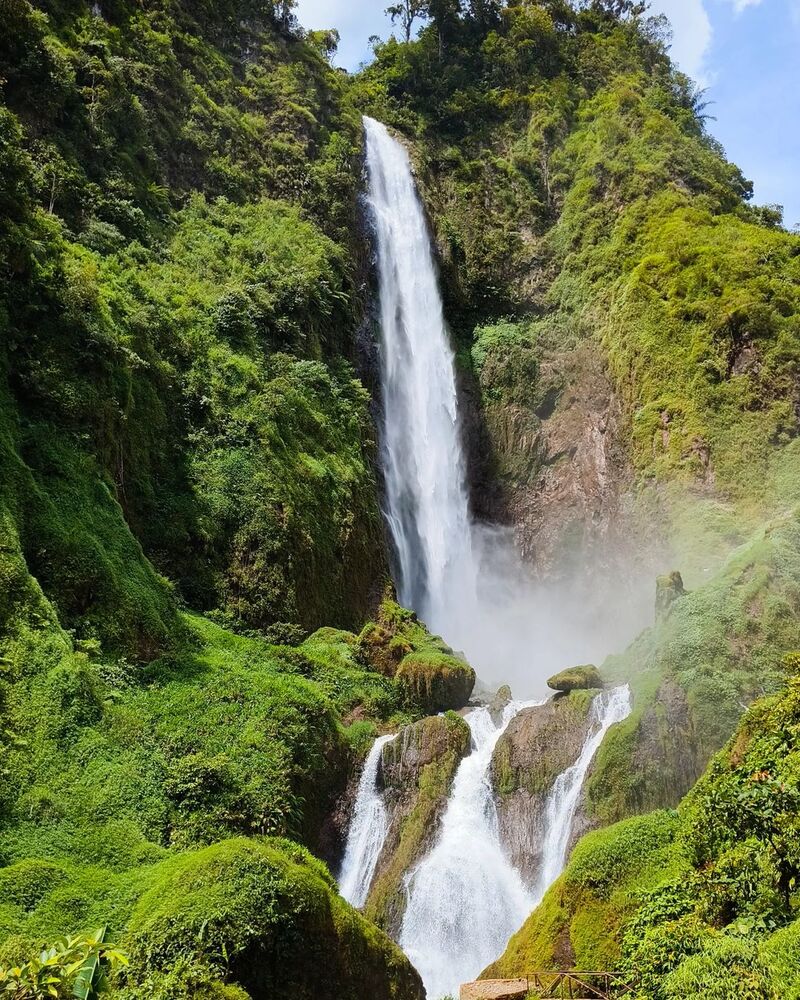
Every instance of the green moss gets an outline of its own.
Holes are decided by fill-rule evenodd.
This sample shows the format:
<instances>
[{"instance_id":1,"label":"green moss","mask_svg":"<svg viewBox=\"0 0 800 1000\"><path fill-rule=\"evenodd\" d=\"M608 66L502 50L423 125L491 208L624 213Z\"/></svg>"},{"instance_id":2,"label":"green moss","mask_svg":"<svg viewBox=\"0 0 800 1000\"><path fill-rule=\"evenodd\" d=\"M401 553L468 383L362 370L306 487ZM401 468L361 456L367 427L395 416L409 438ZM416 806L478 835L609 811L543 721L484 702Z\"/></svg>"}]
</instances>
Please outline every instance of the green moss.
<instances>
[{"instance_id":1,"label":"green moss","mask_svg":"<svg viewBox=\"0 0 800 1000\"><path fill-rule=\"evenodd\" d=\"M167 972L178 959L200 960L255 996L264 996L280 990L297 997L360 997L367 988L374 997L421 997L420 981L398 949L335 894L333 881L325 868L297 846L287 842L235 840L168 861L150 876L150 888L141 896L130 918L129 931L133 943L131 977L135 980L156 971Z\"/></svg>"},{"instance_id":2,"label":"green moss","mask_svg":"<svg viewBox=\"0 0 800 1000\"><path fill-rule=\"evenodd\" d=\"M403 660L396 675L397 680L411 702L418 705L426 712L434 713L463 707L468 701L475 683L475 672L469 665L453 656L436 651L420 651L408 654Z\"/></svg>"},{"instance_id":3,"label":"green moss","mask_svg":"<svg viewBox=\"0 0 800 1000\"><path fill-rule=\"evenodd\" d=\"M603 688L603 681L599 670L593 665L586 665L569 668L550 678L547 683L551 689L561 692L569 692L577 690L587 690Z\"/></svg>"},{"instance_id":4,"label":"green moss","mask_svg":"<svg viewBox=\"0 0 800 1000\"><path fill-rule=\"evenodd\" d=\"M667 882L686 867L673 844L678 827L676 815L657 813L649 816L630 819L607 829L589 834L579 842L563 875L548 891L543 901L509 943L504 955L481 975L485 978L524 975L526 969L562 968L566 965L579 968L617 968L621 949L622 932L643 892L662 882Z\"/></svg>"}]
</instances>

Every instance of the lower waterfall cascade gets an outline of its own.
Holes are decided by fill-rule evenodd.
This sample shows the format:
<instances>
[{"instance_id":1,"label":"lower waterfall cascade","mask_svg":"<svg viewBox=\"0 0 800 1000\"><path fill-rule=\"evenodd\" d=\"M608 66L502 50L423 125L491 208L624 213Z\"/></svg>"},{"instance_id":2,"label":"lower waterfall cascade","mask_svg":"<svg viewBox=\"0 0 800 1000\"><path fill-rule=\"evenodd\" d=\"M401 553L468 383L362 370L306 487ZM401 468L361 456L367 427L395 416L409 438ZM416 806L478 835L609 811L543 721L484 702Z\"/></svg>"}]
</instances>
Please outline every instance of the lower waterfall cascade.
<instances>
[{"instance_id":1,"label":"lower waterfall cascade","mask_svg":"<svg viewBox=\"0 0 800 1000\"><path fill-rule=\"evenodd\" d=\"M394 734L377 738L367 757L360 779L347 838L339 879L340 894L353 906L360 907L364 905L388 828L388 818L382 795L377 786L377 778L382 749L395 738Z\"/></svg>"},{"instance_id":2,"label":"lower waterfall cascade","mask_svg":"<svg viewBox=\"0 0 800 1000\"><path fill-rule=\"evenodd\" d=\"M493 750L509 723L526 704L513 702L506 707L500 724L496 726L488 709L482 707L465 716L472 734L472 753L462 761L457 772L437 840L432 850L406 878L407 904L398 941L423 978L429 999L457 993L461 983L472 979L503 950L508 939L532 910L532 896L505 853L500 841L489 773Z\"/></svg>"},{"instance_id":3,"label":"lower waterfall cascade","mask_svg":"<svg viewBox=\"0 0 800 1000\"><path fill-rule=\"evenodd\" d=\"M487 707L476 708L465 717L472 736L472 752L459 764L438 835L430 851L405 878L406 905L398 942L422 976L429 1000L456 994L461 983L471 980L500 955L509 940L563 870L581 789L597 750L610 727L628 717L632 704L627 684L596 695L590 709L590 726L578 759L557 777L547 801L541 866L534 886L527 885L501 844L490 776L491 756L501 736L519 712L542 702L510 702L498 724ZM340 878L340 892L353 906L365 905L390 820L379 787L378 778L382 749L394 736L378 737L369 753L359 781Z\"/></svg>"}]
</instances>

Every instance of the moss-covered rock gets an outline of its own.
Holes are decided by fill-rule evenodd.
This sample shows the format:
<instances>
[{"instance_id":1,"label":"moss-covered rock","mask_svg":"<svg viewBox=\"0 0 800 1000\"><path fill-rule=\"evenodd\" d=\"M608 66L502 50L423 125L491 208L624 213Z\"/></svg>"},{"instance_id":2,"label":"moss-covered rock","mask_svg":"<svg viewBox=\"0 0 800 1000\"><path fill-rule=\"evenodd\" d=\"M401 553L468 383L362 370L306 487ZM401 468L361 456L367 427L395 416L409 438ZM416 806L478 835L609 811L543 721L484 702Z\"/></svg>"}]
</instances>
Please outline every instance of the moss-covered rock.
<instances>
[{"instance_id":1,"label":"moss-covered rock","mask_svg":"<svg viewBox=\"0 0 800 1000\"><path fill-rule=\"evenodd\" d=\"M635 980L642 1000L695 996L720 1000L742 996L771 1000L798 996L797 957L800 854L796 848L800 791L800 654L785 658L788 680L782 693L761 700L746 714L734 736L677 809L629 819L581 839L564 873L486 975L516 975L531 967L557 967L567 955L577 967L619 968Z\"/></svg>"},{"instance_id":2,"label":"moss-covered rock","mask_svg":"<svg viewBox=\"0 0 800 1000\"><path fill-rule=\"evenodd\" d=\"M474 670L438 637L431 634L413 612L403 608L387 597L381 604L376 622L366 624L359 637L359 653L364 662L373 669L396 680L408 703L427 714L461 708L469 701L476 679Z\"/></svg>"},{"instance_id":3,"label":"moss-covered rock","mask_svg":"<svg viewBox=\"0 0 800 1000\"><path fill-rule=\"evenodd\" d=\"M239 839L185 854L156 867L149 879L150 886L135 906L128 925L127 939L132 957L129 979L144 983L151 975L168 973L175 963L189 959L215 971L218 979L239 985L252 1000L268 1000L278 995L304 1000L362 1000L366 995L377 1000L420 1000L424 995L419 977L400 950L337 895L335 885L326 868L298 846L286 841Z\"/></svg>"},{"instance_id":4,"label":"moss-covered rock","mask_svg":"<svg viewBox=\"0 0 800 1000\"><path fill-rule=\"evenodd\" d=\"M547 684L553 690L564 693L573 691L597 689L602 688L604 684L601 674L597 667L593 665L583 665L566 669L548 679Z\"/></svg>"},{"instance_id":5,"label":"moss-covered rock","mask_svg":"<svg viewBox=\"0 0 800 1000\"><path fill-rule=\"evenodd\" d=\"M475 681L475 672L468 664L452 655L435 650L423 650L412 653L405 657L398 670L396 678L411 702L420 706L423 711L433 713L464 707L469 700Z\"/></svg>"},{"instance_id":6,"label":"moss-covered rock","mask_svg":"<svg viewBox=\"0 0 800 1000\"><path fill-rule=\"evenodd\" d=\"M241 986L253 1000L262 1000L279 995L299 1000L360 1000L365 996L398 1000L418 1000L423 994L419 978L401 951L338 896L333 880L324 866L299 847L287 841L254 841L242 840L227 841L199 851L187 853L156 868L150 879L150 887L135 906L128 927L132 959L130 977L143 979L155 972L167 972L175 962L188 957L217 969L221 977Z\"/></svg>"},{"instance_id":7,"label":"moss-covered rock","mask_svg":"<svg viewBox=\"0 0 800 1000\"><path fill-rule=\"evenodd\" d=\"M544 830L543 826L547 797L557 777L577 760L589 730L589 715L593 694L586 691L577 691L562 697L556 697L544 704L522 710L511 721L495 747L491 763L490 777L495 793L501 840L518 868L532 882L535 878L541 858Z\"/></svg>"},{"instance_id":8,"label":"moss-covered rock","mask_svg":"<svg viewBox=\"0 0 800 1000\"><path fill-rule=\"evenodd\" d=\"M471 741L469 726L453 712L441 716L429 717L403 729L395 740L385 746L382 752L380 773L391 821L365 909L366 915L394 936L399 930L406 901L402 878L418 863L434 840L459 763L469 752Z\"/></svg>"}]
</instances>

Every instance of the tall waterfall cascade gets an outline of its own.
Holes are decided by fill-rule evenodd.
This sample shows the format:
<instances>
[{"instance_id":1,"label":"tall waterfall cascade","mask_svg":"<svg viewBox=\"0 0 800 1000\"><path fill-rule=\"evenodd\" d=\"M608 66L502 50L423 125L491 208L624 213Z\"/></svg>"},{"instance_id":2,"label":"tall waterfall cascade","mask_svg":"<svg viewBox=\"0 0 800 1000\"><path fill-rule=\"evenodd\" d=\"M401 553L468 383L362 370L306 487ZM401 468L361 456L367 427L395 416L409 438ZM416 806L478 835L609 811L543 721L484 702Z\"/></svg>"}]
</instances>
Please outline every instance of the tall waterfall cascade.
<instances>
[{"instance_id":1,"label":"tall waterfall cascade","mask_svg":"<svg viewBox=\"0 0 800 1000\"><path fill-rule=\"evenodd\" d=\"M340 894L354 906L361 907L365 903L388 829L388 815L377 781L382 749L396 737L390 735L377 738L367 757L360 779L351 819L339 881Z\"/></svg>"},{"instance_id":2,"label":"tall waterfall cascade","mask_svg":"<svg viewBox=\"0 0 800 1000\"><path fill-rule=\"evenodd\" d=\"M394 544L398 598L469 659L482 675L500 679L512 663L532 673L531 650L540 650L548 634L548 608L537 609L524 569L509 538L474 525L470 518L466 466L460 431L455 362L447 331L428 228L407 151L379 122L365 117L369 207L375 235L379 285L382 410L381 455L385 481L385 516ZM501 844L490 778L491 754L509 722L523 707L540 702L508 704L499 726L484 707L465 716L472 735L472 751L459 765L433 848L406 878L407 903L398 941L422 975L429 1000L458 994L460 984L476 977L501 952L563 867L581 789L592 760L608 729L630 712L630 693L626 687L598 695L593 704L590 730L578 760L557 779L547 805L543 863L537 885L526 885ZM370 752L360 785L340 882L342 893L357 906L365 903L387 828L387 814L375 782L381 749L379 740ZM554 652L564 664L586 661L586 650L572 639L578 628L561 629L567 641Z\"/></svg>"},{"instance_id":3,"label":"tall waterfall cascade","mask_svg":"<svg viewBox=\"0 0 800 1000\"><path fill-rule=\"evenodd\" d=\"M458 419L454 358L446 328L426 220L417 192L407 151L379 122L365 118L370 209L376 236L380 293L381 360L383 418L381 449L386 491L385 512L396 550L398 595L401 603L414 609L431 628L455 641L463 632L464 623L477 612L477 564L473 550L464 459Z\"/></svg>"}]
</instances>

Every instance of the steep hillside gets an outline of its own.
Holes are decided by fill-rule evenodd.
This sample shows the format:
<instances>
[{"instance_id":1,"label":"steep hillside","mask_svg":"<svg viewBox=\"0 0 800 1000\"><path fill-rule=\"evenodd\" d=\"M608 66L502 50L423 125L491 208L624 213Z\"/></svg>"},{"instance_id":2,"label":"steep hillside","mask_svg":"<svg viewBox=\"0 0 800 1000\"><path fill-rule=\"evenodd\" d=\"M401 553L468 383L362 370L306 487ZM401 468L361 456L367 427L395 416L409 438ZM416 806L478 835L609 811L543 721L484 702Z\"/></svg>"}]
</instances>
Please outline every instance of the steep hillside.
<instances>
[{"instance_id":1,"label":"steep hillside","mask_svg":"<svg viewBox=\"0 0 800 1000\"><path fill-rule=\"evenodd\" d=\"M302 35L285 4L8 3L0 45L0 741L0 966L21 961L64 934L107 924L133 960L115 986L126 997L266 997L279 985L296 997L420 997L420 980L398 948L341 900L329 872L299 844L334 862L342 847L328 817L376 729L410 722L427 711L464 705L475 674L410 614L385 602L378 621L357 634L378 606L388 581L368 396L354 372L365 254L358 215L360 120L346 100L344 83L325 61L330 37Z\"/></svg>"},{"instance_id":2,"label":"steep hillside","mask_svg":"<svg viewBox=\"0 0 800 1000\"><path fill-rule=\"evenodd\" d=\"M374 604L385 574L367 400L349 365L361 308L354 289L359 262L354 248L360 119L343 104L343 85L323 58L324 38L300 41L269 5L215 5L206 13L178 2L149 12L134 4L31 4L12 0L0 52L3 87L3 410L6 504L16 506L21 542L31 570L80 638L98 638L121 652L147 654L166 647L171 626L165 587L135 552L137 545L191 606L224 611L232 621L263 628L279 622L357 627Z\"/></svg>"}]
</instances>

